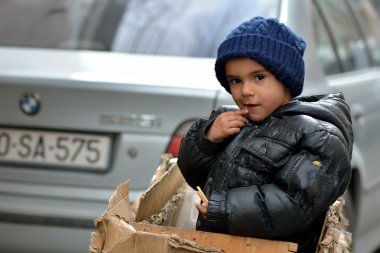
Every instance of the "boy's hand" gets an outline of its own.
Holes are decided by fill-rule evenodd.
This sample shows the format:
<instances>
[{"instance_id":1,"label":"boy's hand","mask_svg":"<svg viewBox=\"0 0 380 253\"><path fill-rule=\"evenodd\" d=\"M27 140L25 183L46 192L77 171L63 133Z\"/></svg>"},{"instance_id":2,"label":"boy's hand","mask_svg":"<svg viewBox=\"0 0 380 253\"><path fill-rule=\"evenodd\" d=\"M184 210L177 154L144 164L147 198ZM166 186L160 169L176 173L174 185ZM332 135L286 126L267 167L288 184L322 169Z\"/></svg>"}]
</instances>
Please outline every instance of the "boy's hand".
<instances>
[{"instance_id":1,"label":"boy's hand","mask_svg":"<svg viewBox=\"0 0 380 253\"><path fill-rule=\"evenodd\" d=\"M207 213L207 203L204 203L204 202L201 204L197 202L195 202L195 206L198 210L201 216L205 219L206 219Z\"/></svg>"},{"instance_id":2,"label":"boy's hand","mask_svg":"<svg viewBox=\"0 0 380 253\"><path fill-rule=\"evenodd\" d=\"M206 134L207 139L211 141L218 141L223 140L230 136L238 134L240 132L240 128L247 124L248 122L247 118L244 116L248 114L248 110L242 109L243 110L238 110L225 112L220 114L215 120L209 129Z\"/></svg>"}]
</instances>

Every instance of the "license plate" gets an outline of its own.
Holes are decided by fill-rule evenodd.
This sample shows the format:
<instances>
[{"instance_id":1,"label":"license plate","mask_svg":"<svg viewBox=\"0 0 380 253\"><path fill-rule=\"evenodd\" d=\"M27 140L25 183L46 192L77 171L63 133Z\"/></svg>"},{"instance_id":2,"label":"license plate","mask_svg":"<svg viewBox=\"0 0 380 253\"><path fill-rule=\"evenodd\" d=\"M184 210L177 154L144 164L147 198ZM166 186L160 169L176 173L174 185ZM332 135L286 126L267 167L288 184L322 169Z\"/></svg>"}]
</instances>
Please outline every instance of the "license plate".
<instances>
[{"instance_id":1,"label":"license plate","mask_svg":"<svg viewBox=\"0 0 380 253\"><path fill-rule=\"evenodd\" d=\"M51 165L66 168L81 168L99 170L105 170L108 166L109 162L111 139L111 135L101 135L50 131L24 130L20 129L0 128L0 162L14 163L36 165Z\"/></svg>"}]
</instances>

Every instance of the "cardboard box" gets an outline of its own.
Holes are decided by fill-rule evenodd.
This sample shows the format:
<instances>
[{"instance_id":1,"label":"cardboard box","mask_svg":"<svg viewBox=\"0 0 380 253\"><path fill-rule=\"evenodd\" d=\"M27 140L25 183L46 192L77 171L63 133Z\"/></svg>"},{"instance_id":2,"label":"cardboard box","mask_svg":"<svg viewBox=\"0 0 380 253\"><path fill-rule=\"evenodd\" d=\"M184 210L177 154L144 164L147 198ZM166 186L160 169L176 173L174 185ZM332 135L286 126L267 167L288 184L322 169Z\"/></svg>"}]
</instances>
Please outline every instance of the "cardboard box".
<instances>
[{"instance_id":1,"label":"cardboard box","mask_svg":"<svg viewBox=\"0 0 380 253\"><path fill-rule=\"evenodd\" d=\"M264 253L282 253L297 252L297 244L288 242L267 240L247 237L241 237L224 234L212 233L174 227L178 222L178 217L187 217L180 214L184 194L188 188L175 162L167 162L166 166L161 165L158 170L161 175L157 178L141 198L135 221L131 221L131 215L129 199L129 181L117 186L115 193L110 198L107 210L95 221L98 231L91 234L91 240L89 248L89 253L117 253L121 252L142 253L187 253L191 252L206 253ZM145 224L150 221L160 225Z\"/></svg>"},{"instance_id":2,"label":"cardboard box","mask_svg":"<svg viewBox=\"0 0 380 253\"><path fill-rule=\"evenodd\" d=\"M168 236L164 240L163 244L170 245L167 250L162 252L204 252L249 253L282 253L297 252L297 245L293 243L278 241L274 241L254 238L246 237L233 236L225 234L214 233L169 227L145 224L133 223L131 224L140 233L148 233L150 238L158 237L162 235ZM178 251L178 249L182 249L184 248L188 251ZM153 250L154 251L145 251L145 252L158 252ZM137 252L144 252L144 251L136 251Z\"/></svg>"}]
</instances>

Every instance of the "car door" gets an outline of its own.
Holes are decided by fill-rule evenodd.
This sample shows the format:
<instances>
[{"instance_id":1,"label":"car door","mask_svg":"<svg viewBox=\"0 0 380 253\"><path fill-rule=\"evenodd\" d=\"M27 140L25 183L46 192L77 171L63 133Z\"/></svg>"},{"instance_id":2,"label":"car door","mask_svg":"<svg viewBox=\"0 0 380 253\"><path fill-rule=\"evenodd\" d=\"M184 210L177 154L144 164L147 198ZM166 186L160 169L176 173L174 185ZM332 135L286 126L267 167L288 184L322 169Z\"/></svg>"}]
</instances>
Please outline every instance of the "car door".
<instances>
[{"instance_id":1,"label":"car door","mask_svg":"<svg viewBox=\"0 0 380 253\"><path fill-rule=\"evenodd\" d=\"M379 240L377 239L364 242L367 235L372 234L379 228L380 214L377 210L380 208L380 202L374 201L380 197L380 172L377 160L379 155L380 137L377 130L380 123L380 62L379 58L380 36L378 29L380 23L374 8L368 0L345 1L327 0L315 0L314 25L315 29L314 33L317 44L317 53L323 64L329 85L335 90L343 92L347 101L350 105L354 131L354 149L352 162L353 176L349 190L354 202L355 218L352 222L355 227L355 248L360 248L360 252L367 252L375 247Z\"/></svg>"}]
</instances>

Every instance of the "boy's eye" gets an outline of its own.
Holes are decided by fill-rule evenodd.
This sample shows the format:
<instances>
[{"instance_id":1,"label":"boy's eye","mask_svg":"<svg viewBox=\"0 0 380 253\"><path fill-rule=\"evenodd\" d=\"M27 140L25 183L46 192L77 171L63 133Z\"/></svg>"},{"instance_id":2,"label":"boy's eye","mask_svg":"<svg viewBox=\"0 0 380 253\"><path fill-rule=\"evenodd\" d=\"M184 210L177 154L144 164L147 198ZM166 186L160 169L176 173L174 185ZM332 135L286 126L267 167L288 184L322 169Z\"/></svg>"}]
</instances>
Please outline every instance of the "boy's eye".
<instances>
[{"instance_id":1,"label":"boy's eye","mask_svg":"<svg viewBox=\"0 0 380 253\"><path fill-rule=\"evenodd\" d=\"M242 81L239 79L233 78L235 79L230 79L228 80L229 84L238 84Z\"/></svg>"},{"instance_id":2,"label":"boy's eye","mask_svg":"<svg viewBox=\"0 0 380 253\"><path fill-rule=\"evenodd\" d=\"M260 74L258 74L257 76L256 74L256 79L259 80L259 81L264 79L264 75Z\"/></svg>"}]
</instances>

